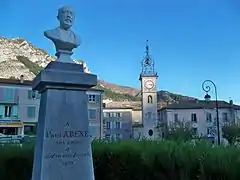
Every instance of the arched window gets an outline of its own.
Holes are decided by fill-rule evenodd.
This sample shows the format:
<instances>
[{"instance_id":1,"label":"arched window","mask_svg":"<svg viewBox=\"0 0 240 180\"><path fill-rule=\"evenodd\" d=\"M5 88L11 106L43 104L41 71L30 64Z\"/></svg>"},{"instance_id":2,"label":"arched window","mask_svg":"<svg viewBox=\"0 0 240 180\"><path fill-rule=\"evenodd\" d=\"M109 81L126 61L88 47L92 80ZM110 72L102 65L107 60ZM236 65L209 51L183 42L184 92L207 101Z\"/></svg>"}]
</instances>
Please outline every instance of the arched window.
<instances>
[{"instance_id":1,"label":"arched window","mask_svg":"<svg viewBox=\"0 0 240 180\"><path fill-rule=\"evenodd\" d=\"M148 97L148 101L147 99L148 103L151 103L152 105L153 101L152 96L150 94Z\"/></svg>"}]
</instances>

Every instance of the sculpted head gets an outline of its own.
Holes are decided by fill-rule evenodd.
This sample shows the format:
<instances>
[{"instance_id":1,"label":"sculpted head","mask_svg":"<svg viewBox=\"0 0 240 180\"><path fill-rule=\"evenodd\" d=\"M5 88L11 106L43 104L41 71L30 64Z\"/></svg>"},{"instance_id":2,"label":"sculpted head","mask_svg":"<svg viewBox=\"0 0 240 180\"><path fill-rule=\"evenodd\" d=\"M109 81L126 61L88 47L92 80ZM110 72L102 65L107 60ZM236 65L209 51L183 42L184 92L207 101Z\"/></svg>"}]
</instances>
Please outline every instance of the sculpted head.
<instances>
[{"instance_id":1,"label":"sculpted head","mask_svg":"<svg viewBox=\"0 0 240 180\"><path fill-rule=\"evenodd\" d=\"M58 15L57 17L60 23L60 27L63 29L67 30L71 28L72 25L75 18L75 15L73 9L72 9L69 7L65 6L58 9Z\"/></svg>"}]
</instances>

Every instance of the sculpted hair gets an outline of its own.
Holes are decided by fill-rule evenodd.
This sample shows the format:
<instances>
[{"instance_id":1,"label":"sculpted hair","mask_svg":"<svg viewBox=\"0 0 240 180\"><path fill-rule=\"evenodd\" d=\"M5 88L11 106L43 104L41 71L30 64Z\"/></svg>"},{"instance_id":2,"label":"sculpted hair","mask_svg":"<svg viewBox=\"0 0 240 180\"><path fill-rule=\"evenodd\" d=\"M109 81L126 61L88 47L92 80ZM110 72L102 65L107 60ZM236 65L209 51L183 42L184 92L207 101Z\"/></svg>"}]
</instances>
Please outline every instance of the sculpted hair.
<instances>
[{"instance_id":1,"label":"sculpted hair","mask_svg":"<svg viewBox=\"0 0 240 180\"><path fill-rule=\"evenodd\" d=\"M64 6L58 9L58 15L56 16L60 17L59 16L62 12L64 9L68 9L72 11L73 13L74 15L74 13L73 9L67 6Z\"/></svg>"}]
</instances>

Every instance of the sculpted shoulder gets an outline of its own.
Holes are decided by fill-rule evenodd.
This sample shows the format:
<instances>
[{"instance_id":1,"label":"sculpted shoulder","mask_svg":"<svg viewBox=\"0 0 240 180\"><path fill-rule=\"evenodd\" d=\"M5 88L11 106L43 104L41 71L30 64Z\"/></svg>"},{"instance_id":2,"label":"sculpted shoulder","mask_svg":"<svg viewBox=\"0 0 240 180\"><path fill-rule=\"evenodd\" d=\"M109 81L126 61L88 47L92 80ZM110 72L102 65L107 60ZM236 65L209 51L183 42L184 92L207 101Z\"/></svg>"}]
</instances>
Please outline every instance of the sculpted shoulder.
<instances>
[{"instance_id":1,"label":"sculpted shoulder","mask_svg":"<svg viewBox=\"0 0 240 180\"><path fill-rule=\"evenodd\" d=\"M59 37L59 29L57 28L53 29L44 31L44 36L46 36L47 38L51 38L50 39Z\"/></svg>"},{"instance_id":2,"label":"sculpted shoulder","mask_svg":"<svg viewBox=\"0 0 240 180\"><path fill-rule=\"evenodd\" d=\"M81 42L81 41L78 35L73 32L72 30L66 31L61 30L59 27L54 29L44 31L44 36L54 41L58 40L64 42L72 43L76 47L80 46Z\"/></svg>"},{"instance_id":3,"label":"sculpted shoulder","mask_svg":"<svg viewBox=\"0 0 240 180\"><path fill-rule=\"evenodd\" d=\"M81 40L79 36L75 33L72 31L71 31L74 36L76 46L80 46L81 42Z\"/></svg>"}]
</instances>

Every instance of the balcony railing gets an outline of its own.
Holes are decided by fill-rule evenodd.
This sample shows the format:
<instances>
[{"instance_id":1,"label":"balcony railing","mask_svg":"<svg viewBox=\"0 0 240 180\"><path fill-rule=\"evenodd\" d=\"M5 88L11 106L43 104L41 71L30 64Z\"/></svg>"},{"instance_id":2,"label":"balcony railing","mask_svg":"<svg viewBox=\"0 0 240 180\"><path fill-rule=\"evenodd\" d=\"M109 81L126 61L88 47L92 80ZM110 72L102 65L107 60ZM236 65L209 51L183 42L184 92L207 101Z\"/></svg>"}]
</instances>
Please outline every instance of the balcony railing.
<instances>
[{"instance_id":1,"label":"balcony railing","mask_svg":"<svg viewBox=\"0 0 240 180\"><path fill-rule=\"evenodd\" d=\"M20 120L21 119L17 116L5 117L1 115L0 116L0 122L19 122Z\"/></svg>"}]
</instances>

